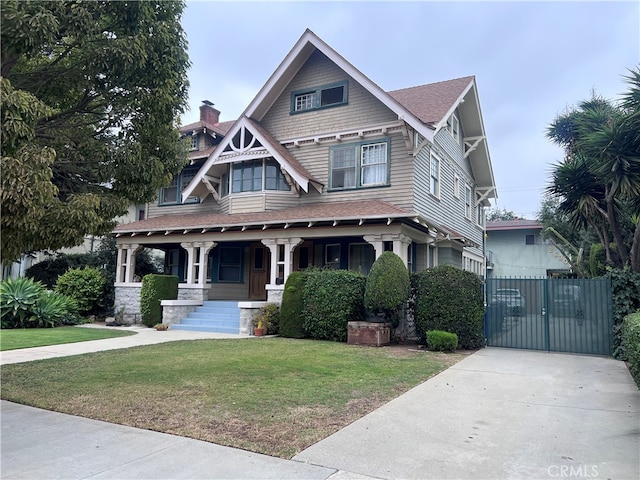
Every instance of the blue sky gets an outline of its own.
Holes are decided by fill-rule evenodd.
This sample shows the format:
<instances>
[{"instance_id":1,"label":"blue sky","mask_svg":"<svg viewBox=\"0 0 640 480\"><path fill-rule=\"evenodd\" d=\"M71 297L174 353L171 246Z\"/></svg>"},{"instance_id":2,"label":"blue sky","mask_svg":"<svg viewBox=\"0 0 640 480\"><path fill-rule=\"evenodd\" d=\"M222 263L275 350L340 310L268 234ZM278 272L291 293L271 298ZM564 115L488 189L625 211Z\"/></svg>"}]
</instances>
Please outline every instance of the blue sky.
<instances>
[{"instance_id":1,"label":"blue sky","mask_svg":"<svg viewBox=\"0 0 640 480\"><path fill-rule=\"evenodd\" d=\"M640 63L640 2L635 1L508 2L435 2L431 1L393 2L254 2L188 1L182 22L189 42L190 111L183 116L183 124L198 120L200 101L210 99L221 112L221 121L234 120L240 115L305 30L309 28L363 73L385 90L392 90L475 74L499 198L494 204L526 218L535 218L552 165L562 158L562 152L545 138L545 128L565 109L591 96L592 91L607 98L616 99L627 89L622 76Z\"/></svg>"}]
</instances>

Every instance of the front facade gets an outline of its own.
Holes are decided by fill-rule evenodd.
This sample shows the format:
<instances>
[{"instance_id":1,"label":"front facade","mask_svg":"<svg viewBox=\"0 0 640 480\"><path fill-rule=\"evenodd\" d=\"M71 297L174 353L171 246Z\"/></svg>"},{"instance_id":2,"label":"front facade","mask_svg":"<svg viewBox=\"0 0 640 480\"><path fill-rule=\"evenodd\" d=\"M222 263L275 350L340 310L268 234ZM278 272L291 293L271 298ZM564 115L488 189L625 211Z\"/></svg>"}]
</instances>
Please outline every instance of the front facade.
<instances>
[{"instance_id":1,"label":"front facade","mask_svg":"<svg viewBox=\"0 0 640 480\"><path fill-rule=\"evenodd\" d=\"M383 91L308 29L236 122L218 123L218 112L207 101L201 108L201 121L181 128L192 142L191 163L159 196L158 204L148 205L146 219L115 228L119 252L116 303L131 305L139 287L133 280L134 255L141 247L164 250L167 273L179 275L181 298L197 300L279 301L288 273L313 266L356 270L366 274L377 256L387 249L399 255L412 272L447 263L482 274L484 270L484 209L496 192L474 76L389 92Z\"/></svg>"},{"instance_id":2,"label":"front facade","mask_svg":"<svg viewBox=\"0 0 640 480\"><path fill-rule=\"evenodd\" d=\"M519 219L521 220L493 221L487 223L486 249L488 258L487 277L530 277L541 278L561 276L566 276L570 274L570 264L563 255L553 244L542 237L542 225L534 220Z\"/></svg>"}]
</instances>

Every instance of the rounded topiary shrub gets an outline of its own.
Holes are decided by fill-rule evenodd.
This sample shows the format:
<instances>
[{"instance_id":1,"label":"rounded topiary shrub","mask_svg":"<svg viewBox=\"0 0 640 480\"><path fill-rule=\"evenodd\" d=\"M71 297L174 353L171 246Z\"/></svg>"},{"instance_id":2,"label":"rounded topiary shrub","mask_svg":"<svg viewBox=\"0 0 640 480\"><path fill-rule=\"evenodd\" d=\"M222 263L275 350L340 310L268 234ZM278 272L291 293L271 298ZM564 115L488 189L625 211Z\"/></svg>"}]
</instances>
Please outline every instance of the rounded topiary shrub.
<instances>
[{"instance_id":1,"label":"rounded topiary shrub","mask_svg":"<svg viewBox=\"0 0 640 480\"><path fill-rule=\"evenodd\" d=\"M304 338L303 321L302 317L303 305L303 291L306 275L304 272L292 272L288 277L284 288L280 312L280 335L284 337L295 338Z\"/></svg>"},{"instance_id":2,"label":"rounded topiary shrub","mask_svg":"<svg viewBox=\"0 0 640 480\"><path fill-rule=\"evenodd\" d=\"M105 289L105 280L101 271L92 267L87 267L80 269L71 268L57 279L55 290L59 293L75 300L80 315L85 315L94 314L100 311L103 306L102 301L104 297Z\"/></svg>"},{"instance_id":3,"label":"rounded topiary shrub","mask_svg":"<svg viewBox=\"0 0 640 480\"><path fill-rule=\"evenodd\" d=\"M364 300L365 307L375 314L384 313L386 321L392 321L397 327L398 315L398 309L407 301L410 291L410 278L409 273L401 258L392 252L386 251L379 256L373 264L366 281Z\"/></svg>"},{"instance_id":4,"label":"rounded topiary shrub","mask_svg":"<svg viewBox=\"0 0 640 480\"><path fill-rule=\"evenodd\" d=\"M416 331L420 336L421 344L426 344L426 332L430 330L441 330L458 334L459 348L468 349L481 348L484 344L483 321L484 308L483 301L482 282L476 274L446 265L425 270L415 276L415 292L414 307Z\"/></svg>"},{"instance_id":5,"label":"rounded topiary shrub","mask_svg":"<svg viewBox=\"0 0 640 480\"><path fill-rule=\"evenodd\" d=\"M437 351L455 351L458 344L458 339L457 334L438 330L426 331L426 344L429 349Z\"/></svg>"},{"instance_id":6,"label":"rounded topiary shrub","mask_svg":"<svg viewBox=\"0 0 640 480\"><path fill-rule=\"evenodd\" d=\"M143 277L140 295L140 306L142 321L143 324L149 327L153 327L157 324L162 322L162 313L161 300L173 300L177 299L178 293L178 277L173 275L164 275L150 274Z\"/></svg>"},{"instance_id":7,"label":"rounded topiary shrub","mask_svg":"<svg viewBox=\"0 0 640 480\"><path fill-rule=\"evenodd\" d=\"M315 270L306 272L307 277L303 290L303 328L305 336L314 339L347 342L348 321L362 321L364 317L364 293L366 281L366 277L360 273L343 270Z\"/></svg>"}]
</instances>

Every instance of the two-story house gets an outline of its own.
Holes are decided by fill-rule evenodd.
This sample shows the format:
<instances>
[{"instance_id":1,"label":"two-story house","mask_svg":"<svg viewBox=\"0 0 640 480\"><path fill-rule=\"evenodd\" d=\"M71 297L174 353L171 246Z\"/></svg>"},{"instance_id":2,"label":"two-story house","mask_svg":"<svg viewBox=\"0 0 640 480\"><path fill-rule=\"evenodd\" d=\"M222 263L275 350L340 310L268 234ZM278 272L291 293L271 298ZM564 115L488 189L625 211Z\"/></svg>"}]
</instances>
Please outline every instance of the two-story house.
<instances>
[{"instance_id":1,"label":"two-story house","mask_svg":"<svg viewBox=\"0 0 640 480\"><path fill-rule=\"evenodd\" d=\"M165 250L167 271L180 277L180 298L198 300L279 301L289 272L312 266L351 269L367 274L376 257L388 249L399 255L412 272L441 264L449 264L483 274L484 208L497 196L476 84L473 76L386 92L313 33L307 29L236 122L218 124L218 112L205 103L201 122L183 127L182 133L192 135L192 163L160 195L157 205L149 205L146 219L115 228L119 250L115 305L128 305L134 312L139 288L133 281L134 254L142 247Z\"/></svg>"}]
</instances>

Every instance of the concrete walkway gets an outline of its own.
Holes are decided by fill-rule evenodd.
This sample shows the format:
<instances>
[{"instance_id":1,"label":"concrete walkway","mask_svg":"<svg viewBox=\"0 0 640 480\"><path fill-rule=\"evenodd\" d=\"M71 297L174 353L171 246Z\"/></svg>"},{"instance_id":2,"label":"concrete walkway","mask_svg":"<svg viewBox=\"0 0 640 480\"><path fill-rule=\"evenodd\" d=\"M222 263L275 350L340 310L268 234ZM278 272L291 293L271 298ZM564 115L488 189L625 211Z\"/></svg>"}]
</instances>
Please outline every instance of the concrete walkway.
<instances>
[{"instance_id":1,"label":"concrete walkway","mask_svg":"<svg viewBox=\"0 0 640 480\"><path fill-rule=\"evenodd\" d=\"M447 370L287 461L200 441L96 421L2 402L2 445L0 471L2 479L116 479L214 478L219 479L428 479L461 478L467 479L582 478L636 479L640 477L640 394L623 362L603 358L490 348L475 353ZM157 338L171 332L148 331ZM141 334L114 340L134 339Z\"/></svg>"}]
</instances>

